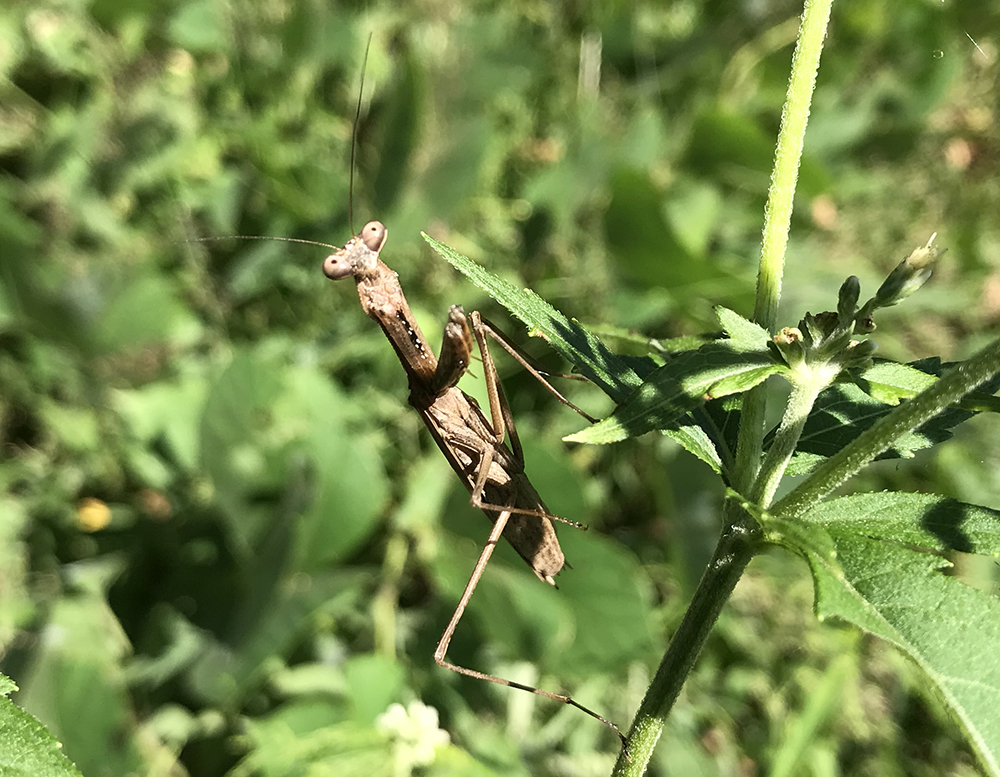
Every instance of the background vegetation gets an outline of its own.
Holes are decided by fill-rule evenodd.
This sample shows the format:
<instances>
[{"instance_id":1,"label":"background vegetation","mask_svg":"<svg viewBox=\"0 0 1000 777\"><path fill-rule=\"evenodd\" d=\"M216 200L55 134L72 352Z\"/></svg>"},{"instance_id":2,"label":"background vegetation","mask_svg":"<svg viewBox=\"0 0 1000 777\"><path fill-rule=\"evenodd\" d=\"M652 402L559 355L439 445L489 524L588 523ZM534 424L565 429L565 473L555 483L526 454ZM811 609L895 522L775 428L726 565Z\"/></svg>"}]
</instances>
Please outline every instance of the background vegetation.
<instances>
[{"instance_id":1,"label":"background vegetation","mask_svg":"<svg viewBox=\"0 0 1000 777\"><path fill-rule=\"evenodd\" d=\"M422 243L422 228L599 330L619 330L622 351L655 347L629 332L660 339L713 329L715 303L749 315L766 187L800 5L783 1L572 4L237 2L8 3L0 12L0 549L0 668L21 686L13 698L49 727L84 774L405 774L426 754L398 733L409 724L435 740L433 717L412 702L434 706L451 741L424 774L606 775L618 749L610 733L572 709L437 670L430 656L488 530L406 403L406 379L379 329L360 312L351 283L332 285L319 272L324 249L270 242L189 242L234 234L291 236L342 244L348 237L348 155L364 40L374 33L359 144L354 227L379 217L391 230L384 258L397 271L426 333L436 344L449 303L510 321ZM984 4L910 1L836 3L809 130L786 274L783 324L830 306L845 275L860 275L864 294L933 230L949 250L930 286L879 321L882 353L900 359L968 356L1000 318L1000 134L997 130L1000 10ZM501 365L534 483L555 513L590 524L591 532L560 531L569 562L557 592L539 584L509 547L497 551L451 648L455 661L573 695L626 726L715 542L720 494L709 470L657 435L609 447L565 446L559 439L583 425L514 365ZM777 552L753 561L676 708L653 769L686 774L975 774L971 752L914 669L885 645L812 617L810 577L801 561ZM981 505L1000 503L1000 442L980 418L931 454L879 464L849 488L931 490ZM996 566L959 556L956 573L990 591L996 586ZM569 384L573 398L599 416L611 411L596 390ZM510 323L508 330L543 360L546 348ZM409 706L410 724L382 717L394 702Z\"/></svg>"}]
</instances>

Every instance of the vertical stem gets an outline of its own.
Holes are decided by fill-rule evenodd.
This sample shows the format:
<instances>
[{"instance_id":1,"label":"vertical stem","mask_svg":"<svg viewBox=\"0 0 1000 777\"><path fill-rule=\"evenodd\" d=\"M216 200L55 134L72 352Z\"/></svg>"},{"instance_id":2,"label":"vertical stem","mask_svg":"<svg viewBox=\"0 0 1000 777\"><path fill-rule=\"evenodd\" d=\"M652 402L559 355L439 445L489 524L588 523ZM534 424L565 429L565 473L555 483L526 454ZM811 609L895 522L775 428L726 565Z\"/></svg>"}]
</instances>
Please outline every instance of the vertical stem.
<instances>
[{"instance_id":1,"label":"vertical stem","mask_svg":"<svg viewBox=\"0 0 1000 777\"><path fill-rule=\"evenodd\" d=\"M382 583L372 602L373 633L375 652L392 659L396 659L396 609L398 604L399 582L402 577L409 551L409 546L407 536L397 529L393 531L386 548L382 569Z\"/></svg>"},{"instance_id":2,"label":"vertical stem","mask_svg":"<svg viewBox=\"0 0 1000 777\"><path fill-rule=\"evenodd\" d=\"M613 772L614 777L637 777L644 773L671 708L724 605L755 551L759 529L756 523L735 500L728 499L724 508L724 532L688 609L663 658L628 735L629 761L620 756ZM781 124L765 218L754 320L771 332L775 328L784 258L805 131L822 48L833 0L805 0L804 7ZM749 493L755 479L763 446L765 397L762 384L744 398L733 483L740 493Z\"/></svg>"},{"instance_id":3,"label":"vertical stem","mask_svg":"<svg viewBox=\"0 0 1000 777\"><path fill-rule=\"evenodd\" d=\"M802 431L819 393L832 382L832 375L828 380L823 370L812 370L806 379L793 383L793 388L786 405L784 416L750 492L750 500L765 508L769 505L771 501L800 438Z\"/></svg>"},{"instance_id":4,"label":"vertical stem","mask_svg":"<svg viewBox=\"0 0 1000 777\"><path fill-rule=\"evenodd\" d=\"M782 116L765 217L754 317L756 322L769 329L774 326L780 296L783 267L797 180L812 97L833 0L806 0L797 44L793 57L791 74Z\"/></svg>"},{"instance_id":5,"label":"vertical stem","mask_svg":"<svg viewBox=\"0 0 1000 777\"><path fill-rule=\"evenodd\" d=\"M833 0L806 0L799 32L779 133L774 165L766 208L754 314L754 321L769 331L774 331L780 295L784 260L805 133L821 54ZM744 400L738 441L734 485L738 492L749 493L756 475L763 444L766 388L762 384L747 393Z\"/></svg>"},{"instance_id":6,"label":"vertical stem","mask_svg":"<svg viewBox=\"0 0 1000 777\"><path fill-rule=\"evenodd\" d=\"M628 734L628 760L620 754L612 777L638 777L643 774L671 709L682 687L723 607L754 553L759 533L756 523L734 499L728 499L725 508L726 528L707 567L691 602L660 664Z\"/></svg>"}]
</instances>

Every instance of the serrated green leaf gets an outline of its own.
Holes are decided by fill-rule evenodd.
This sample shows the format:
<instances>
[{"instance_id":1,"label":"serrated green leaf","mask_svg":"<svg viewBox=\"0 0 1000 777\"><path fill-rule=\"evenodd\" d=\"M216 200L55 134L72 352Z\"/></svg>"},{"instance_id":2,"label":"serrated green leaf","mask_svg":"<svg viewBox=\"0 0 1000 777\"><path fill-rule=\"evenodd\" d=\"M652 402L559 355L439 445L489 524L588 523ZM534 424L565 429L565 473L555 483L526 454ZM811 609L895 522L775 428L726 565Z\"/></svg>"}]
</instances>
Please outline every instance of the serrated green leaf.
<instances>
[{"instance_id":1,"label":"serrated green leaf","mask_svg":"<svg viewBox=\"0 0 1000 777\"><path fill-rule=\"evenodd\" d=\"M569 319L528 289L519 289L509 282L490 273L449 247L421 233L432 248L529 327L542 335L551 346L617 402L623 402L657 366L650 358L623 357L615 354L577 321ZM664 431L666 435L718 472L722 470L722 461L710 434L702 427L689 423Z\"/></svg>"},{"instance_id":2,"label":"serrated green leaf","mask_svg":"<svg viewBox=\"0 0 1000 777\"><path fill-rule=\"evenodd\" d=\"M452 249L422 232L422 236L434 250L528 326L542 335L551 346L617 402L622 402L642 381L636 372L577 321L569 319L529 289L519 289L508 281L494 275Z\"/></svg>"},{"instance_id":3,"label":"serrated green leaf","mask_svg":"<svg viewBox=\"0 0 1000 777\"><path fill-rule=\"evenodd\" d=\"M1000 511L964 503L937 495L895 492L856 494L829 500L802 516L802 521L821 526L837 536L860 535L941 550L956 550L969 553L987 554L1000 552Z\"/></svg>"},{"instance_id":4,"label":"serrated green leaf","mask_svg":"<svg viewBox=\"0 0 1000 777\"><path fill-rule=\"evenodd\" d=\"M816 584L816 608L820 617L837 616L898 646L924 670L962 725L987 769L993 773L1000 771L1000 717L995 714L1000 701L1000 664L996 660L996 647L1000 642L1000 601L939 572L948 562L935 555L923 554L888 543L861 537L834 536L836 560L807 551Z\"/></svg>"},{"instance_id":5,"label":"serrated green leaf","mask_svg":"<svg viewBox=\"0 0 1000 777\"><path fill-rule=\"evenodd\" d=\"M18 688L8 677L0 675L0 762L0 773L6 777L81 777L81 773L63 754L59 743L36 718L18 707L6 696Z\"/></svg>"},{"instance_id":6,"label":"serrated green leaf","mask_svg":"<svg viewBox=\"0 0 1000 777\"><path fill-rule=\"evenodd\" d=\"M764 380L767 376L783 369L767 351L739 352L730 348L727 341L716 341L698 350L677 356L653 372L638 390L608 418L565 439L572 441L599 444L614 442L655 430L674 428L682 417L705 400L744 390Z\"/></svg>"},{"instance_id":7,"label":"serrated green leaf","mask_svg":"<svg viewBox=\"0 0 1000 777\"><path fill-rule=\"evenodd\" d=\"M772 375L784 371L783 365L765 364L759 367L748 369L725 377L713 384L706 392L707 396L712 399L718 399L736 394L744 393L762 382Z\"/></svg>"},{"instance_id":8,"label":"serrated green leaf","mask_svg":"<svg viewBox=\"0 0 1000 777\"><path fill-rule=\"evenodd\" d=\"M708 465L717 473L721 473L723 469L723 463L715 444L705 430L700 426L692 424L687 424L675 429L662 430L663 434Z\"/></svg>"},{"instance_id":9,"label":"serrated green leaf","mask_svg":"<svg viewBox=\"0 0 1000 777\"><path fill-rule=\"evenodd\" d=\"M731 310L722 306L717 306L714 310L719 321L729 338L729 342L734 350L743 351L762 351L766 350L771 339L767 331L762 327L750 321Z\"/></svg>"},{"instance_id":10,"label":"serrated green leaf","mask_svg":"<svg viewBox=\"0 0 1000 777\"><path fill-rule=\"evenodd\" d=\"M897 405L901 399L910 398L936 382L937 378L909 365L890 361L881 361L859 372L854 378L859 387L875 399L889 405Z\"/></svg>"}]
</instances>

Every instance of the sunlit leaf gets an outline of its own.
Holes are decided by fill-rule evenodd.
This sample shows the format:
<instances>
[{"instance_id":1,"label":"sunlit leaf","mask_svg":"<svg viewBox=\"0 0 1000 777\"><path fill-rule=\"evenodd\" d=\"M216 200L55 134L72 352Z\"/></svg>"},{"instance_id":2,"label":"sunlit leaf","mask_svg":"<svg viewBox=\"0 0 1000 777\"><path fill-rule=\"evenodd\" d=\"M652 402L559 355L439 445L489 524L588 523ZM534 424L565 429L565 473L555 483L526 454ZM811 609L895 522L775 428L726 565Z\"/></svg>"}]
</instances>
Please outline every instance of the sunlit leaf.
<instances>
[{"instance_id":1,"label":"sunlit leaf","mask_svg":"<svg viewBox=\"0 0 1000 777\"><path fill-rule=\"evenodd\" d=\"M728 337L727 345L734 350L742 352L762 352L767 350L770 337L765 329L757 324L724 307L718 306L715 311L720 323Z\"/></svg>"},{"instance_id":2,"label":"sunlit leaf","mask_svg":"<svg viewBox=\"0 0 1000 777\"><path fill-rule=\"evenodd\" d=\"M644 384L608 418L567 438L572 441L603 444L613 442L676 425L682 417L704 401L746 391L784 368L766 349L742 352L729 347L727 341L716 341L696 351L676 356L652 373Z\"/></svg>"},{"instance_id":3,"label":"sunlit leaf","mask_svg":"<svg viewBox=\"0 0 1000 777\"><path fill-rule=\"evenodd\" d=\"M1000 718L995 714L1000 701L1000 665L995 661L996 645L1000 643L1000 601L940 572L949 563L937 556L918 553L890 543L859 537L835 536L836 559L805 551L816 581L816 610L821 617L837 616L896 645L918 664L939 691L988 769L993 772L1000 770Z\"/></svg>"},{"instance_id":4,"label":"sunlit leaf","mask_svg":"<svg viewBox=\"0 0 1000 777\"><path fill-rule=\"evenodd\" d=\"M900 492L876 492L850 495L825 501L802 517L802 521L823 526L829 531L841 535L860 535L941 550L956 550L968 553L1000 554L1000 511L964 503L937 495Z\"/></svg>"},{"instance_id":5,"label":"sunlit leaf","mask_svg":"<svg viewBox=\"0 0 1000 777\"><path fill-rule=\"evenodd\" d=\"M862 371L855 377L855 382L872 397L888 405L895 405L902 399L910 398L934 383L937 378L908 365L887 361L881 361Z\"/></svg>"},{"instance_id":6,"label":"sunlit leaf","mask_svg":"<svg viewBox=\"0 0 1000 777\"><path fill-rule=\"evenodd\" d=\"M541 334L552 347L618 402L624 401L656 364L650 359L622 358L610 351L604 344L577 321L569 319L528 289L519 289L509 282L490 273L452 249L422 233L424 238L437 252L531 328ZM664 431L669 437L717 471L721 469L721 460L710 436L701 428L689 422Z\"/></svg>"},{"instance_id":7,"label":"sunlit leaf","mask_svg":"<svg viewBox=\"0 0 1000 777\"><path fill-rule=\"evenodd\" d=\"M36 718L17 707L7 696L18 687L5 676L0 675L0 739L3 743L0 753L0 773L14 777L80 777L81 773L66 757L60 745Z\"/></svg>"}]
</instances>

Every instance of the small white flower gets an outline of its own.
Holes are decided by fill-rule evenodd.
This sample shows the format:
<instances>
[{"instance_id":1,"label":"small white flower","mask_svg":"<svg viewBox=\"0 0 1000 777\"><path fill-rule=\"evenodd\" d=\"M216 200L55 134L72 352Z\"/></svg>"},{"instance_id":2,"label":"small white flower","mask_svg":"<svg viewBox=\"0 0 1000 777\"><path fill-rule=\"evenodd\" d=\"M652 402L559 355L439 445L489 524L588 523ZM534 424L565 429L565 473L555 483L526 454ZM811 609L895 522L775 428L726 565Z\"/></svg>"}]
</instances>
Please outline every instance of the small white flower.
<instances>
[{"instance_id":1,"label":"small white flower","mask_svg":"<svg viewBox=\"0 0 1000 777\"><path fill-rule=\"evenodd\" d=\"M437 749L450 743L449 734L438 727L439 717L436 709L417 700L409 703L406 708L397 703L392 704L376 721L376 727L388 733L393 741L397 764L397 773L407 773L415 767L431 765L434 761Z\"/></svg>"},{"instance_id":2,"label":"small white flower","mask_svg":"<svg viewBox=\"0 0 1000 777\"><path fill-rule=\"evenodd\" d=\"M376 728L387 732L394 735L399 735L404 729L407 719L406 711L402 705L398 703L394 703L389 706L387 710L378 717L376 723Z\"/></svg>"}]
</instances>

